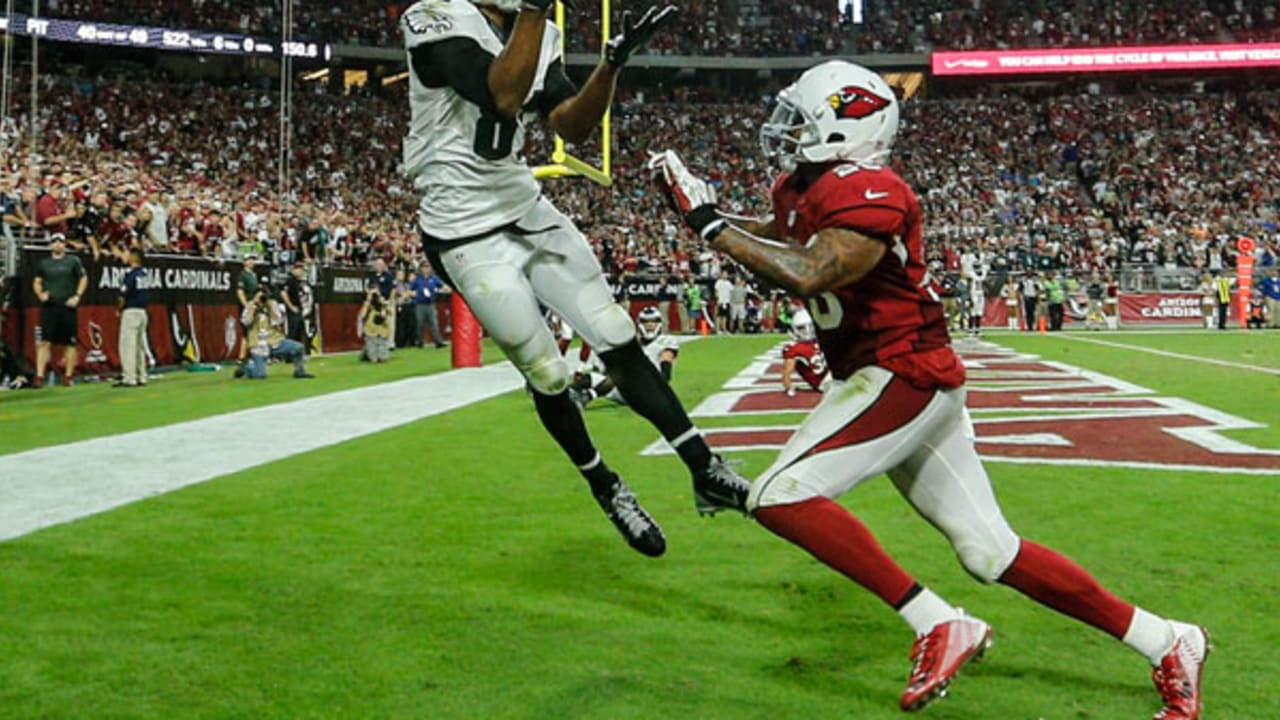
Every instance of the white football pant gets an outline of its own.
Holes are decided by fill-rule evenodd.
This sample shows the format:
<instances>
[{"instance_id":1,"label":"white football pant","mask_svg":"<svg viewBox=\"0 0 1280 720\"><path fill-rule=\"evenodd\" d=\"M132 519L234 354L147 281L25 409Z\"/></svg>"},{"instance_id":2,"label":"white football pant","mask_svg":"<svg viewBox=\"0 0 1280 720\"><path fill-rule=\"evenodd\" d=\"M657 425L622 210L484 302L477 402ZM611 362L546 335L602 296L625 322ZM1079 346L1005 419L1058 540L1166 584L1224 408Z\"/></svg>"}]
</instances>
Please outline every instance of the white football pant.
<instances>
[{"instance_id":1,"label":"white football pant","mask_svg":"<svg viewBox=\"0 0 1280 720\"><path fill-rule=\"evenodd\" d=\"M536 390L548 395L557 394L567 388L571 375L540 309L539 301L549 307L599 353L620 347L635 339L635 328L627 311L615 303L600 267L583 234L544 197L515 226L502 229L487 237L439 253L444 269L480 323Z\"/></svg>"},{"instance_id":2,"label":"white football pant","mask_svg":"<svg viewBox=\"0 0 1280 720\"><path fill-rule=\"evenodd\" d=\"M866 367L844 381L834 381L820 403L784 447L775 463L754 482L748 502L749 509L802 502L817 497L838 498L864 481L887 472L897 489L922 515L947 536L964 567L981 582L995 582L1015 559L1020 541L1003 516L988 477L976 451L972 426L964 406L965 389L921 391L880 367Z\"/></svg>"}]
</instances>

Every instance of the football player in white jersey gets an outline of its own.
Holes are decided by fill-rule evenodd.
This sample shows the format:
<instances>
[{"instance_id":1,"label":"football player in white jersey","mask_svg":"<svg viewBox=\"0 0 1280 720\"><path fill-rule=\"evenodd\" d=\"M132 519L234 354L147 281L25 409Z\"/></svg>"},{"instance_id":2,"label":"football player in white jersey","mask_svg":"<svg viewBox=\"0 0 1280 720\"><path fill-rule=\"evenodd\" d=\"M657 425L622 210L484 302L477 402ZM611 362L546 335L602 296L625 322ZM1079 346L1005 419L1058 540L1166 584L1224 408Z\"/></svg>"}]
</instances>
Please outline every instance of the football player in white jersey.
<instances>
[{"instance_id":1,"label":"football player in white jersey","mask_svg":"<svg viewBox=\"0 0 1280 720\"><path fill-rule=\"evenodd\" d=\"M668 383L671 379L679 350L679 344L675 338L663 332L664 326L661 312L655 307L651 306L639 312L637 333L646 355ZM580 380L571 391L571 397L581 408L596 399L601 397L626 405L626 400L609 377L606 368L597 353L591 352L579 372Z\"/></svg>"},{"instance_id":2,"label":"football player in white jersey","mask_svg":"<svg viewBox=\"0 0 1280 720\"><path fill-rule=\"evenodd\" d=\"M422 197L419 218L424 250L438 273L461 294L483 327L530 382L539 419L586 478L598 503L633 548L654 557L665 551L663 533L618 476L603 463L568 392L571 374L539 309L540 302L561 317L599 354L608 374L630 406L656 426L693 473L695 506L704 514L728 508L744 511L750 484L712 451L638 342L630 315L615 303L585 237L545 197L522 156L525 123L540 114L552 130L573 144L587 140L608 110L622 66L675 14L675 7L651 8L638 20L625 12L620 33L607 43L600 63L580 90L564 73L559 29L548 19L555 0L422 0L407 8L401 19L410 68L410 129L404 143L404 170Z\"/></svg>"}]
</instances>

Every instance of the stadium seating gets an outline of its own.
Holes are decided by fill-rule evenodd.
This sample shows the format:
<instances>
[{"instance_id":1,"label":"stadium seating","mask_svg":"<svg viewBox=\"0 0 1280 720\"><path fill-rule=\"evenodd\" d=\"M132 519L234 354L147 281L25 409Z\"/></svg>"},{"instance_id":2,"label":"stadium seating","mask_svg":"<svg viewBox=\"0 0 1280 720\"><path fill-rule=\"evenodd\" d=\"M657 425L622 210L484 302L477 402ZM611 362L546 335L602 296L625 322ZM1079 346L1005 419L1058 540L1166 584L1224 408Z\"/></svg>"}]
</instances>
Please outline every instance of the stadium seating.
<instances>
[{"instance_id":1,"label":"stadium seating","mask_svg":"<svg viewBox=\"0 0 1280 720\"><path fill-rule=\"evenodd\" d=\"M1280 94L1272 90L1198 95L1071 95L1032 99L1017 97L907 101L896 164L919 192L927 215L931 254L942 267L953 267L964 248L981 248L1010 270L1054 266L1086 270L1132 263L1191 266L1208 263L1208 252L1227 252L1225 239L1248 233L1272 244L1279 237L1280 193L1268 179L1280 174ZM186 85L124 77L114 80L56 80L46 93L63 111L51 115L44 132L54 150L38 165L46 175L59 165L74 177L98 175L99 190L120 195L128 185L156 195L171 190L174 203L268 216L272 240L285 250L296 250L303 234L321 227L329 240L331 262L365 263L373 254L410 263L417 250L411 219L416 200L398 175L399 145L408 114L402 93L339 96L308 91L296 95L292 197L275 194L278 133L276 99L266 90L208 85ZM767 109L764 103L745 104L708 91L650 92L644 102L629 94L616 112L616 187L610 190L572 181L551 181L548 192L577 220L613 272L647 268L681 272L707 251L673 222L647 183L643 167L649 151L673 147L721 187L726 208L743 215L764 214L769 173L762 165L756 139ZM528 156L544 155L550 139L535 128L528 139Z\"/></svg>"}]
</instances>

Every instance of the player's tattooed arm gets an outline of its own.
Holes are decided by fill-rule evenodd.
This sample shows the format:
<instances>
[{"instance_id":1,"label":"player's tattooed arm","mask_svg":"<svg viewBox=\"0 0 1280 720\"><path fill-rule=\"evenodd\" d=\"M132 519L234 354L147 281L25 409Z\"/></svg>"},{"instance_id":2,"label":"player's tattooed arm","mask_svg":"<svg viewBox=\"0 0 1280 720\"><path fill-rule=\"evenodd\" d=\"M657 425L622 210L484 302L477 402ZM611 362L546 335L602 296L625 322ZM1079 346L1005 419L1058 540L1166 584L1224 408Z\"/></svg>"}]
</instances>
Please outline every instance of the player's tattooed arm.
<instances>
[{"instance_id":1,"label":"player's tattooed arm","mask_svg":"<svg viewBox=\"0 0 1280 720\"><path fill-rule=\"evenodd\" d=\"M829 290L856 282L870 272L882 259L887 248L883 242L849 230L837 229L823 229L803 247L754 236L732 225L728 225L712 241L713 248L726 253L755 273L768 279L789 292L801 297L813 297Z\"/></svg>"},{"instance_id":2,"label":"player's tattooed arm","mask_svg":"<svg viewBox=\"0 0 1280 720\"><path fill-rule=\"evenodd\" d=\"M762 219L746 219L730 218L734 225L743 231L758 238L774 240L782 240L778 230L776 220L773 216L770 216Z\"/></svg>"}]
</instances>

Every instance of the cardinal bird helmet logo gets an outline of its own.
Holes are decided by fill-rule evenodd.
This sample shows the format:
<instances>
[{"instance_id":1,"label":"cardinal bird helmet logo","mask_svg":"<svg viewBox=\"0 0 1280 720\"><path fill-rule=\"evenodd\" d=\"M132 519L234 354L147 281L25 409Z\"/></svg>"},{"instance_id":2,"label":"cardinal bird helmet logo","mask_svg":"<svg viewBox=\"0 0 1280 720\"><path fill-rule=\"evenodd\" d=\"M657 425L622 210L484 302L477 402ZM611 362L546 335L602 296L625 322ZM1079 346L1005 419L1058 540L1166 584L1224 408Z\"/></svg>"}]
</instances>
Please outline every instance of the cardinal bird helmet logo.
<instances>
[{"instance_id":1,"label":"cardinal bird helmet logo","mask_svg":"<svg viewBox=\"0 0 1280 720\"><path fill-rule=\"evenodd\" d=\"M857 86L847 86L827 99L839 119L862 119L882 110L890 104L891 100L880 96L863 87Z\"/></svg>"}]
</instances>

